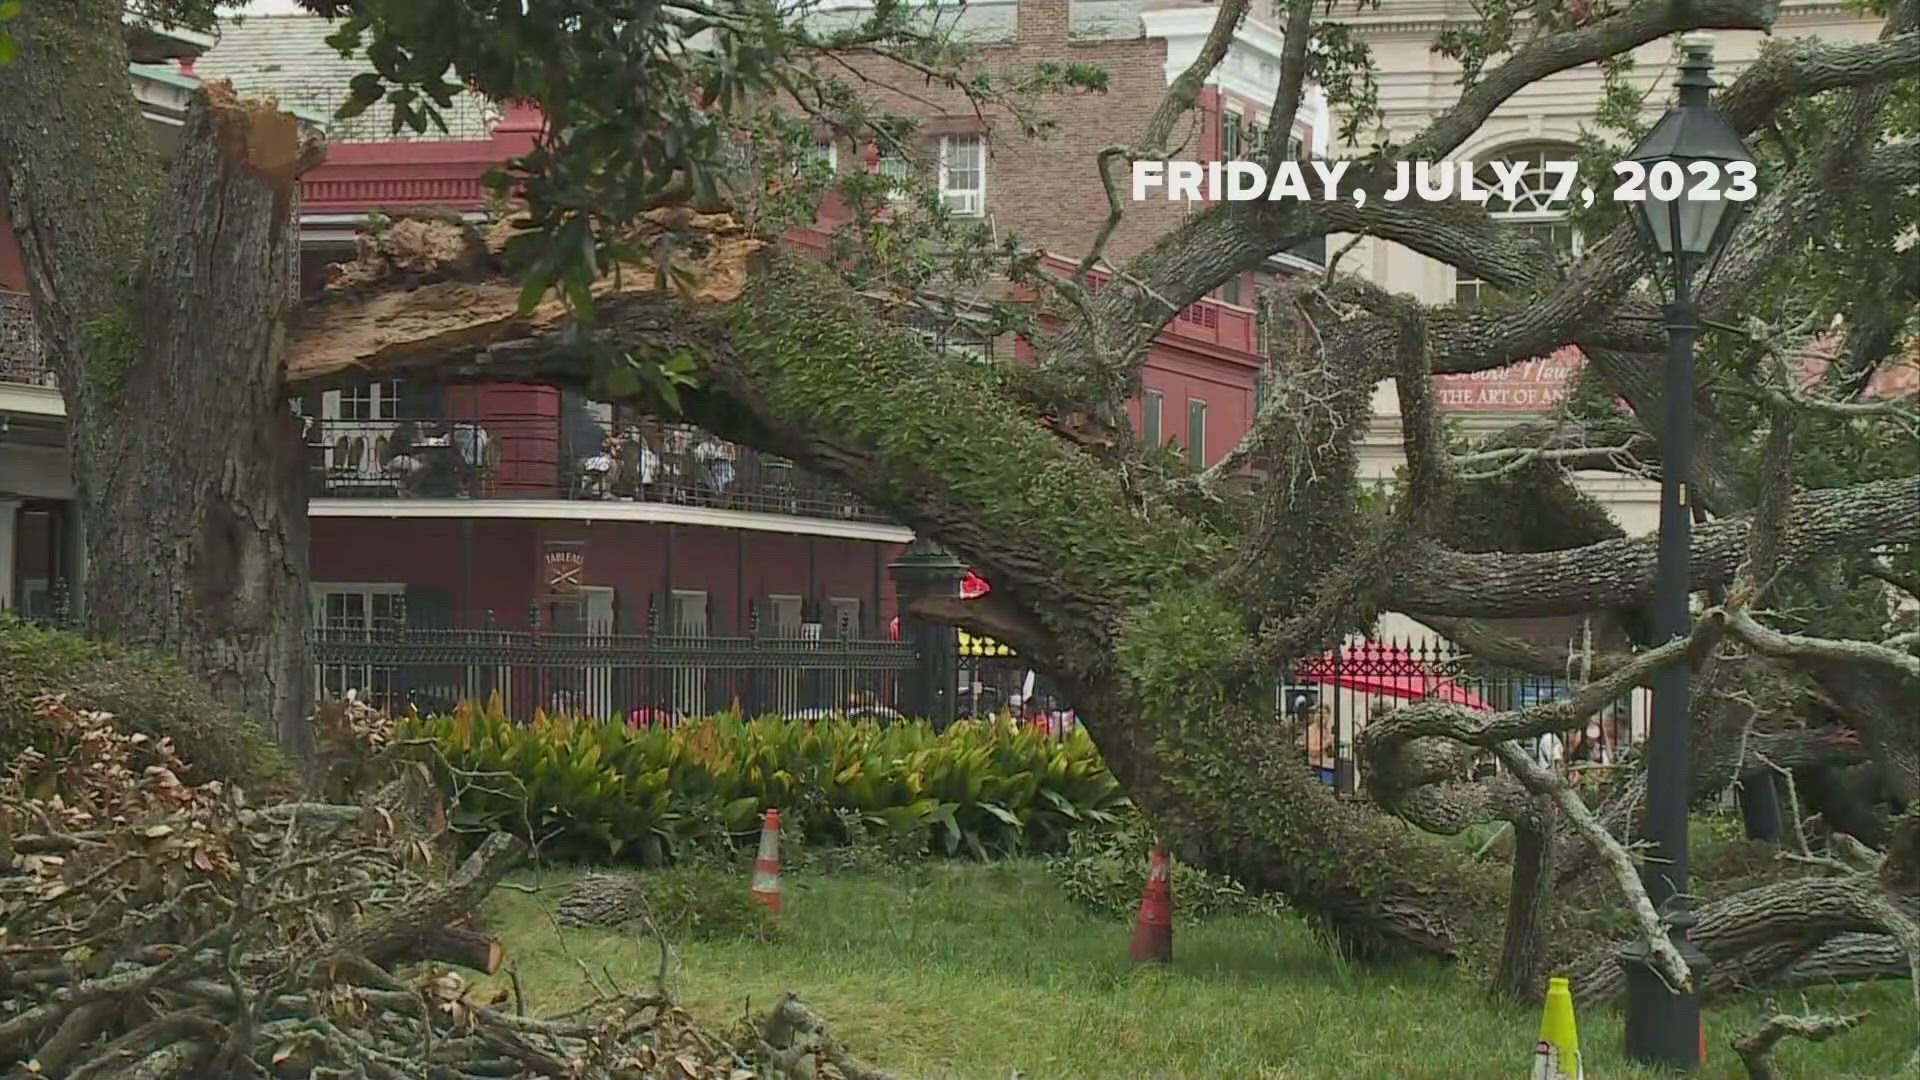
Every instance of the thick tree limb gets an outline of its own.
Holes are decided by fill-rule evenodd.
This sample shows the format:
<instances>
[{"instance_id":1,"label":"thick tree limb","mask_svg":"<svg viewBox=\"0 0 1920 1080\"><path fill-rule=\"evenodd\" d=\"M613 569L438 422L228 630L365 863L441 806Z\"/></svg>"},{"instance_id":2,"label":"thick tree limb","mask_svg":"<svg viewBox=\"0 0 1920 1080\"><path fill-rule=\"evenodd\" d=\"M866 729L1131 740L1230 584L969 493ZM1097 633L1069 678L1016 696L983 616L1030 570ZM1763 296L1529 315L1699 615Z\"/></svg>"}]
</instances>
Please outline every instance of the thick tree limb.
<instances>
[{"instance_id":1,"label":"thick tree limb","mask_svg":"<svg viewBox=\"0 0 1920 1080\"><path fill-rule=\"evenodd\" d=\"M331 943L331 952L316 961L323 970L359 958L381 965L403 956L432 955L428 941L454 921L476 910L479 904L520 861L528 850L526 842L506 833L493 833L468 857L448 881L400 908L385 910L338 935Z\"/></svg>"},{"instance_id":2,"label":"thick tree limb","mask_svg":"<svg viewBox=\"0 0 1920 1080\"><path fill-rule=\"evenodd\" d=\"M1654 580L1656 537L1608 541L1562 552L1465 554L1429 545L1412 554L1391 582L1396 608L1413 617L1432 612L1458 617L1516 617L1581 613L1608 606L1635 603L1643 599ZM1920 533L1920 476L1800 493L1791 501L1794 529L1781 556L1784 565L1794 565L1834 552L1910 541ZM1744 556L1751 522L1744 516L1712 522L1695 530L1692 574L1696 589L1728 584Z\"/></svg>"}]
</instances>

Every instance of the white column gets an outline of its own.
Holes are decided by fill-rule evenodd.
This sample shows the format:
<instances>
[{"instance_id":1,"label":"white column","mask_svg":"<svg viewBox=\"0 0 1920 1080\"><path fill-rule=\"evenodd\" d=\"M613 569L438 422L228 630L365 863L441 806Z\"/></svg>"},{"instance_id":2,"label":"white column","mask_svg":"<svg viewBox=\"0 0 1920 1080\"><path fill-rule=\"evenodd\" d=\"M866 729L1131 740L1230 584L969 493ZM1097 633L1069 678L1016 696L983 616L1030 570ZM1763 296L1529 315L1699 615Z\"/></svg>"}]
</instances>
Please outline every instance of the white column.
<instances>
[{"instance_id":1,"label":"white column","mask_svg":"<svg viewBox=\"0 0 1920 1080\"><path fill-rule=\"evenodd\" d=\"M0 610L13 610L17 606L14 594L16 529L21 500L8 498L0 498Z\"/></svg>"}]
</instances>

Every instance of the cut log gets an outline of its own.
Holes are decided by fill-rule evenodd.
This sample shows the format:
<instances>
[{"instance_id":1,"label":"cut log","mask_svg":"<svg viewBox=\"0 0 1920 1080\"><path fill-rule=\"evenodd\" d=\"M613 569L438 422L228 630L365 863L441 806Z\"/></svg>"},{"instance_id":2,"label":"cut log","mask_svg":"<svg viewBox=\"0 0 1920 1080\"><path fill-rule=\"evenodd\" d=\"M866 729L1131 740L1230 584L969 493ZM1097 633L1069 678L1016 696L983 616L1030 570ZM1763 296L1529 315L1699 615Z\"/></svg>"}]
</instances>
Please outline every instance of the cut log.
<instances>
[{"instance_id":1,"label":"cut log","mask_svg":"<svg viewBox=\"0 0 1920 1080\"><path fill-rule=\"evenodd\" d=\"M417 940L388 958L389 962L435 961L456 964L490 975L497 972L504 960L504 947L501 942L483 933L459 927L443 927L428 930Z\"/></svg>"},{"instance_id":2,"label":"cut log","mask_svg":"<svg viewBox=\"0 0 1920 1080\"><path fill-rule=\"evenodd\" d=\"M646 914L648 910L645 887L637 877L612 874L587 874L577 880L557 906L555 918L563 926L578 928L617 928Z\"/></svg>"},{"instance_id":3,"label":"cut log","mask_svg":"<svg viewBox=\"0 0 1920 1080\"><path fill-rule=\"evenodd\" d=\"M425 940L475 911L506 874L521 861L528 849L526 842L509 834L496 832L488 836L445 883L424 893L405 906L377 913L351 926L337 938L322 965L333 966L356 956L384 966L403 956L426 954Z\"/></svg>"}]
</instances>

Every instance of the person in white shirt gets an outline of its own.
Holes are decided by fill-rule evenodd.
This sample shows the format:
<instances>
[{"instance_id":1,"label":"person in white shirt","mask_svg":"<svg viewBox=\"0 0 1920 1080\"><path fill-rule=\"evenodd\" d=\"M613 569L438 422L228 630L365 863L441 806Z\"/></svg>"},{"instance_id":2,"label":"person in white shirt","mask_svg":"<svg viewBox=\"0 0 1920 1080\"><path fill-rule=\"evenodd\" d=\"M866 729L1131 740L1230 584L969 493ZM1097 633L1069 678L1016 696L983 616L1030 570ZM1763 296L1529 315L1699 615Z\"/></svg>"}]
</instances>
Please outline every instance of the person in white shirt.
<instances>
[{"instance_id":1,"label":"person in white shirt","mask_svg":"<svg viewBox=\"0 0 1920 1080\"><path fill-rule=\"evenodd\" d=\"M1565 748L1563 740L1553 732L1542 733L1536 741L1533 755L1537 763L1549 769L1556 769L1565 761Z\"/></svg>"}]
</instances>

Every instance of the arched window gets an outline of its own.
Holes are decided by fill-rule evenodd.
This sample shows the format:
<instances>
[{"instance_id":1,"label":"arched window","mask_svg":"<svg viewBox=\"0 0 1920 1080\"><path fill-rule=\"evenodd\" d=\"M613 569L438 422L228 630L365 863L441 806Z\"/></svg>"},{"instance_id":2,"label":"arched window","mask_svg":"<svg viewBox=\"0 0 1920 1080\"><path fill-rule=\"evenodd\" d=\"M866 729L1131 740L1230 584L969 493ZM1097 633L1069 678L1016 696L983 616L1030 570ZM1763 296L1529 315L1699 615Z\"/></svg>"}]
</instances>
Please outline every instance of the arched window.
<instances>
[{"instance_id":1,"label":"arched window","mask_svg":"<svg viewBox=\"0 0 1920 1080\"><path fill-rule=\"evenodd\" d=\"M1561 144L1543 144L1510 148L1487 157L1475 176L1478 186L1493 193L1486 205L1490 213L1513 231L1542 242L1564 259L1579 254L1581 239L1567 219L1566 202L1553 202L1554 189L1560 181L1560 174L1546 170L1546 163L1575 160L1577 149ZM1460 307L1480 307L1493 295L1493 287L1463 271L1454 268L1454 303ZM1491 162L1525 162L1527 167L1513 199L1504 199L1500 179L1492 167Z\"/></svg>"}]
</instances>

